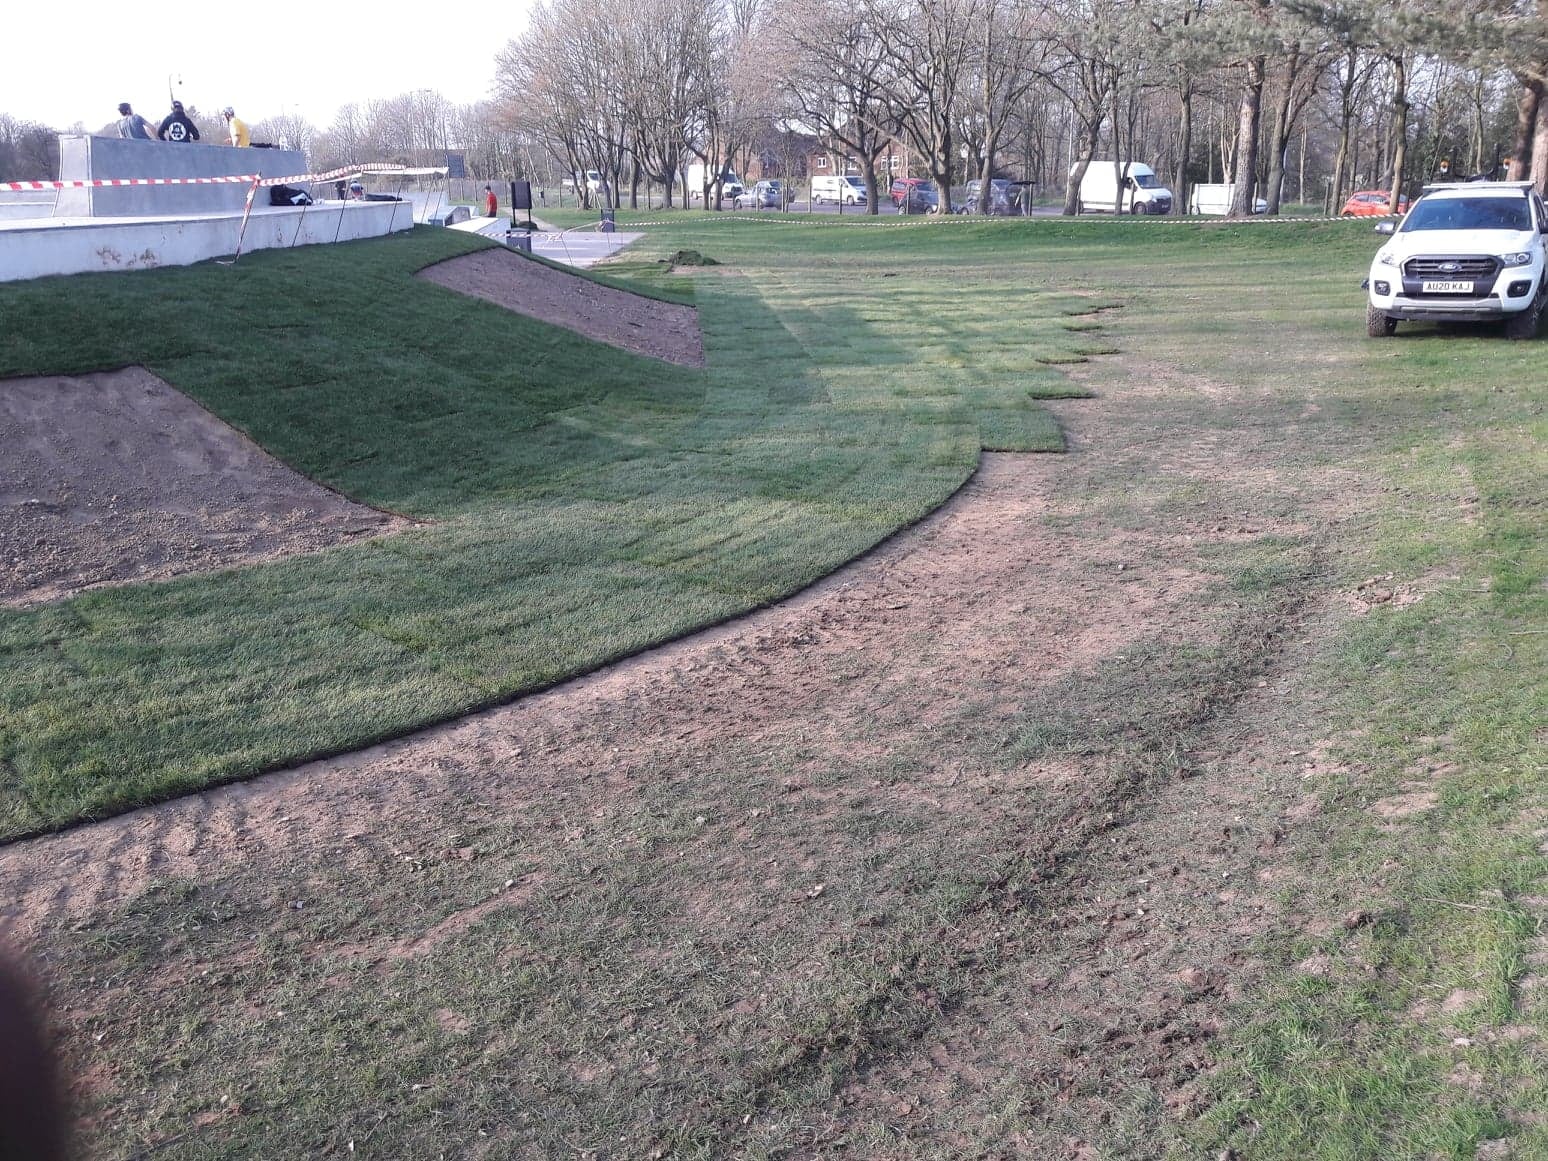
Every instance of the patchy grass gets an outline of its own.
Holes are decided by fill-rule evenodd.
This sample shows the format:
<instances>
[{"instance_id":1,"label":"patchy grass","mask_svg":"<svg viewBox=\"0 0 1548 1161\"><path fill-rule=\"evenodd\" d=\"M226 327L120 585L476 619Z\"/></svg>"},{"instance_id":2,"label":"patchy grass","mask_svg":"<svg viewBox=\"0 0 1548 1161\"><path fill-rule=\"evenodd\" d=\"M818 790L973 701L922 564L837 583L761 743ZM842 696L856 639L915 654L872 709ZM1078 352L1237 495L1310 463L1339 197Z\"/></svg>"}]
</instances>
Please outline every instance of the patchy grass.
<instances>
[{"instance_id":1,"label":"patchy grass","mask_svg":"<svg viewBox=\"0 0 1548 1161\"><path fill-rule=\"evenodd\" d=\"M1303 400L1293 431L1362 470L1375 502L1336 536L1339 583L1354 616L1329 637L1300 681L1319 718L1298 775L1321 807L1296 846L1307 873L1282 901L1288 918L1263 949L1274 971L1238 1008L1227 1066L1213 1084L1217 1103L1192 1138L1203 1149L1232 1145L1255 1157L1473 1157L1481 1141L1508 1137L1517 1157L1548 1153L1548 1133L1536 1115L1546 1093L1540 1054L1548 1023L1528 959L1544 950L1542 897L1548 866L1542 847L1548 666L1548 532L1536 482L1548 477L1548 432L1535 343L1519 351L1491 329L1450 334L1405 326L1393 342L1368 342L1348 323L1361 307L1356 272L1343 292L1277 261L1279 302L1255 301L1246 282L1212 263L1125 316L1124 345L1274 401ZM1347 246L1351 271L1371 247L1366 229L1350 227ZM1218 343L1198 342L1188 313L1208 310ZM1253 305L1241 311L1224 306L1239 295Z\"/></svg>"}]
</instances>

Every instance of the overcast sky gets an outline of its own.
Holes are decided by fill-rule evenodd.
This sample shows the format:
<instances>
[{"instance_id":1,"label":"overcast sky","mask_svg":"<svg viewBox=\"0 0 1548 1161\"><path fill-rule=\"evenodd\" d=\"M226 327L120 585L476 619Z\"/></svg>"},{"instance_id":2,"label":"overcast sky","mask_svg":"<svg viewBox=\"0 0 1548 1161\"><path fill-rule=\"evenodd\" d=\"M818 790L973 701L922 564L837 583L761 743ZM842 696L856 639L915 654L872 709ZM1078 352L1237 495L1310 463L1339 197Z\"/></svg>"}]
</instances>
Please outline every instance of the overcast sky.
<instances>
[{"instance_id":1,"label":"overcast sky","mask_svg":"<svg viewBox=\"0 0 1548 1161\"><path fill-rule=\"evenodd\" d=\"M0 61L0 112L63 129L80 120L91 131L116 118L119 101L129 101L137 112L158 121L169 109L168 74L175 97L208 113L230 104L247 122L296 111L326 129L339 105L431 87L459 105L485 98L491 89L495 54L524 28L527 0L494 6L494 17L484 8L313 0L278 4L109 4L92 0L57 7L46 0L19 0L0 21L5 48Z\"/></svg>"}]
</instances>

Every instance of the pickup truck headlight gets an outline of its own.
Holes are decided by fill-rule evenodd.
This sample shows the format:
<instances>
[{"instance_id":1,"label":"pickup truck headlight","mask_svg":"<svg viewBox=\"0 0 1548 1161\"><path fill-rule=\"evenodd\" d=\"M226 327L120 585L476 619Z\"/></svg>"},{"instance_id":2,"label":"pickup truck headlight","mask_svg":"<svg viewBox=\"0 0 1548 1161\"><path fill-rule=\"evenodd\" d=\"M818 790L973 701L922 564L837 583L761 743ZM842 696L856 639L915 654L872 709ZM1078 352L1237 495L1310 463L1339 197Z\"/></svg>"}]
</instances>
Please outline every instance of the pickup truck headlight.
<instances>
[{"instance_id":1,"label":"pickup truck headlight","mask_svg":"<svg viewBox=\"0 0 1548 1161\"><path fill-rule=\"evenodd\" d=\"M1395 256L1385 250L1380 250L1376 256L1377 263L1382 265L1393 266L1397 265L1397 260Z\"/></svg>"},{"instance_id":2,"label":"pickup truck headlight","mask_svg":"<svg viewBox=\"0 0 1548 1161\"><path fill-rule=\"evenodd\" d=\"M1529 252L1512 252L1500 256L1500 260L1505 267L1513 267L1531 265L1533 255Z\"/></svg>"}]
</instances>

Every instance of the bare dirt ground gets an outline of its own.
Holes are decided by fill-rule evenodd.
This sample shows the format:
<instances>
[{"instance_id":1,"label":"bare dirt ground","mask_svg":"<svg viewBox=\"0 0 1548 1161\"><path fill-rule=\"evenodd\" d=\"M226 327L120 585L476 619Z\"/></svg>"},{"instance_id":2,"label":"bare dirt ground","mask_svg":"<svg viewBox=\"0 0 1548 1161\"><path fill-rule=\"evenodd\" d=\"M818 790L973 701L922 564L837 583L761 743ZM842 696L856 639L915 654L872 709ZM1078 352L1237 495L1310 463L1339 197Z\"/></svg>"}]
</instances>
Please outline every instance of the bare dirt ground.
<instances>
[{"instance_id":1,"label":"bare dirt ground","mask_svg":"<svg viewBox=\"0 0 1548 1161\"><path fill-rule=\"evenodd\" d=\"M21 607L45 603L95 586L165 578L279 558L394 530L406 521L351 502L291 470L226 424L142 367L82 376L0 380L0 604Z\"/></svg>"},{"instance_id":2,"label":"bare dirt ground","mask_svg":"<svg viewBox=\"0 0 1548 1161\"><path fill-rule=\"evenodd\" d=\"M506 920L535 937L620 868L669 878L683 941L701 935L739 966L717 1026L694 1026L686 1042L786 1036L779 995L855 939L886 940L912 867L927 877L984 862L983 896L892 969L911 1024L848 1046L855 1064L828 1106L726 1121L743 1146L786 1144L793 1156L959 1155L1064 1157L1151 1156L1155 1124L1192 1115L1224 1003L1253 977L1248 945L1272 918L1282 837L1310 816L1303 756L1316 742L1293 676L1321 619L1344 615L1331 599L1248 616L1217 586L1221 556L1266 537L1304 540L1314 553L1359 495L1342 468L1285 462L1295 422L1242 422L1235 391L1120 359L1103 364L1103 398L1057 405L1073 446L1069 456L987 455L978 476L931 519L785 604L646 654L541 695L391 744L0 849L0 935L45 948L53 933L101 925L166 881L200 881L252 924L251 939L296 940L296 916L324 908L317 958L387 967L458 954L458 942ZM70 994L65 1038L98 1108L143 1103L113 1045L115 1006L182 1005L188 980L222 966L173 940L136 972ZM437 1000L437 1027L459 1037L491 1036L482 1067L503 1040L452 990ZM439 887L426 905L393 903L404 868L434 867ZM567 1058L566 1085L609 1085L625 1063ZM773 1085L790 1085L841 1050L831 1042L792 1057ZM511 1123L486 1148L543 1151L537 1129ZM633 1126L609 1156L647 1156L652 1137ZM668 1092L672 1052L656 1042L649 1073ZM681 817L667 840L641 843L645 820ZM249 952L220 970L242 977ZM706 1096L696 1116L722 1116ZM239 994L257 1006L255 979Z\"/></svg>"},{"instance_id":3,"label":"bare dirt ground","mask_svg":"<svg viewBox=\"0 0 1548 1161\"><path fill-rule=\"evenodd\" d=\"M630 351L686 366L704 366L702 338L695 308L663 302L598 284L582 277L561 271L503 248L492 248L443 261L420 271L418 277L594 339Z\"/></svg>"}]
</instances>

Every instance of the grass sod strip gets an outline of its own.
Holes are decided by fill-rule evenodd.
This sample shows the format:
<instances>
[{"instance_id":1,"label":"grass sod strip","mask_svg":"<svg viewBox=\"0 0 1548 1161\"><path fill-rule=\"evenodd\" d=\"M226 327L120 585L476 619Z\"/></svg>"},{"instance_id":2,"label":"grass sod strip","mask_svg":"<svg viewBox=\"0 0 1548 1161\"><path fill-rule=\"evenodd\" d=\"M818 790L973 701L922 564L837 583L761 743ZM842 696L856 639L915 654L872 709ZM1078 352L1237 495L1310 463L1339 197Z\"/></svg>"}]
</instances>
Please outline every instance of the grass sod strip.
<instances>
[{"instance_id":1,"label":"grass sod strip","mask_svg":"<svg viewBox=\"0 0 1548 1161\"><path fill-rule=\"evenodd\" d=\"M254 255L242 264L48 280L0 289L7 335L0 374L68 373L142 362L304 473L358 500L431 522L394 538L226 574L92 592L51 608L0 615L0 835L44 830L324 754L346 751L534 689L796 591L937 506L970 474L981 447L1056 451L1060 434L1027 393L1046 373L1007 370L1007 349L1062 350L1071 339L1056 322L1065 297L1022 291L1012 320L986 298L979 337L946 338L953 287L901 279L880 302L844 289L844 279L767 288L730 273L698 293L711 368L700 373L637 358L411 278L413 270L480 244L453 233L426 230L389 241ZM975 357L1000 359L993 375L975 373ZM70 308L86 292L96 304L90 312Z\"/></svg>"}]
</instances>

